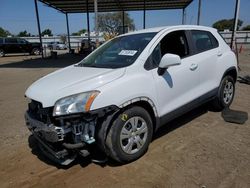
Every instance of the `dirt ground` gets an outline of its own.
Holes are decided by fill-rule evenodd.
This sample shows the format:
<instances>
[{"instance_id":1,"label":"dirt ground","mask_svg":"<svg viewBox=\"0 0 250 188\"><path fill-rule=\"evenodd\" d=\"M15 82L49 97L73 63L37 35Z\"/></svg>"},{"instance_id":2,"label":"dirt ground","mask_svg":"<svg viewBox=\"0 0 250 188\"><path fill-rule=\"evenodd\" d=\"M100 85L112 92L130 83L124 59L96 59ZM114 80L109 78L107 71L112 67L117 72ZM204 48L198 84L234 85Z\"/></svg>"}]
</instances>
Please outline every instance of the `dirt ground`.
<instances>
[{"instance_id":1,"label":"dirt ground","mask_svg":"<svg viewBox=\"0 0 250 188\"><path fill-rule=\"evenodd\" d=\"M92 163L88 160L80 159L68 168L61 168L52 163L44 157L39 151L35 142L25 125L24 118L24 113L27 108L27 102L24 97L25 91L30 84L39 78L57 69L79 61L82 57L78 55L62 55L55 60L51 59L43 60L33 56L12 56L0 58L0 108L2 109L0 113L0 187L61 187L156 187L169 187L178 188L182 187L223 188L246 188L250 186L250 119L243 125L232 124L224 122L220 113L208 111L206 107L201 107L192 111L169 123L163 128L158 131L146 154L138 160L132 163L125 165L119 165L109 162L102 166ZM238 83L235 98L232 108L250 113L250 86ZM250 50L240 55L240 60L241 74L250 74Z\"/></svg>"}]
</instances>

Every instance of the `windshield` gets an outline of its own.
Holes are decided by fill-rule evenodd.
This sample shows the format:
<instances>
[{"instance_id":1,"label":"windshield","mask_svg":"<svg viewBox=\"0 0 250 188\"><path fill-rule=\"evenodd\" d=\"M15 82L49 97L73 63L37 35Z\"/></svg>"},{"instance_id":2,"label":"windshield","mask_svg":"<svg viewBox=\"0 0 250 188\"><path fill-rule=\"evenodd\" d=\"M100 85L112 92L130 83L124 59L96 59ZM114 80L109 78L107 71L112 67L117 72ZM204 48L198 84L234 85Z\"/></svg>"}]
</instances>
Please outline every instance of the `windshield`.
<instances>
[{"instance_id":1,"label":"windshield","mask_svg":"<svg viewBox=\"0 0 250 188\"><path fill-rule=\"evenodd\" d=\"M86 58L81 61L77 66L89 67L106 68L119 68L128 66L134 63L134 62L144 49L151 40L156 34L157 33L140 33L142 34L137 34L125 36L118 37L106 43L101 46L90 55Z\"/></svg>"}]
</instances>

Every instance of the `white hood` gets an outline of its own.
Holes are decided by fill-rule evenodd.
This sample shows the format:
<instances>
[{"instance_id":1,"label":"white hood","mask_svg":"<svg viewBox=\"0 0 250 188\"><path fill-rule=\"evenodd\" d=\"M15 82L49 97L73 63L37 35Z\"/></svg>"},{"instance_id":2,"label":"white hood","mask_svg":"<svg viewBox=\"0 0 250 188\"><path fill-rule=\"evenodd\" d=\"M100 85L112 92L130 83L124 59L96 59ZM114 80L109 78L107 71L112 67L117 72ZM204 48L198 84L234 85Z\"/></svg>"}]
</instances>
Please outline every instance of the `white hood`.
<instances>
[{"instance_id":1,"label":"white hood","mask_svg":"<svg viewBox=\"0 0 250 188\"><path fill-rule=\"evenodd\" d=\"M47 107L54 106L55 102L61 98L71 95L88 91L95 90L99 87L104 85L124 75L125 69L126 68L114 69L95 68L89 67L76 67L73 65L54 72L38 80L31 85L27 90L25 94L28 98L38 101L42 103L43 107Z\"/></svg>"}]
</instances>

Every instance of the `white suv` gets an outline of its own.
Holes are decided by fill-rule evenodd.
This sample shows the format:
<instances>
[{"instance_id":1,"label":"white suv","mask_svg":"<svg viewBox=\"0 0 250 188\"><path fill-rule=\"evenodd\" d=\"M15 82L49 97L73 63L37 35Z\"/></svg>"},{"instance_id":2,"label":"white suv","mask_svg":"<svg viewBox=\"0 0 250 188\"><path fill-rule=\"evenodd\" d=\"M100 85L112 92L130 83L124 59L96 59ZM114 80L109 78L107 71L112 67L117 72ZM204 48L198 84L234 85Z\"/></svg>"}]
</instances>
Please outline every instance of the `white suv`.
<instances>
[{"instance_id":1,"label":"white suv","mask_svg":"<svg viewBox=\"0 0 250 188\"><path fill-rule=\"evenodd\" d=\"M89 148L99 149L109 157L122 163L130 162L142 156L146 151L154 133L160 126L203 103L211 101L214 107L221 109L229 106L232 102L235 90L235 82L237 78L237 63L235 55L215 29L201 26L187 26L186 25L147 29L119 36L102 45L79 63L57 71L38 80L28 88L25 95L30 99L29 108L25 115L26 122L28 127L39 142L42 149L46 155L60 163L65 165L73 161L78 154L86 157L89 153Z\"/></svg>"}]
</instances>

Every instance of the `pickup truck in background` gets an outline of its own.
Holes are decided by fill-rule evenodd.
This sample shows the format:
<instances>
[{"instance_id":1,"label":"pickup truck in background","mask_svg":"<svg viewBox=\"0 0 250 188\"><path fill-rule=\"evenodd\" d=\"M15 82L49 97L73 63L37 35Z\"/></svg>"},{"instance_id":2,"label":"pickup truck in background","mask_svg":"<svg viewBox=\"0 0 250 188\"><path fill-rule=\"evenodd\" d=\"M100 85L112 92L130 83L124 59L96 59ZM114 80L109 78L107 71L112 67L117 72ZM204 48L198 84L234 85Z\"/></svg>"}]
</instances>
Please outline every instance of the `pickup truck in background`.
<instances>
[{"instance_id":1,"label":"pickup truck in background","mask_svg":"<svg viewBox=\"0 0 250 188\"><path fill-rule=\"evenodd\" d=\"M0 38L0 57L2 57L6 55L6 54L21 53L28 53L31 55L39 55L41 52L41 47L40 43L31 43L26 40L21 38L8 37L6 38Z\"/></svg>"}]
</instances>

